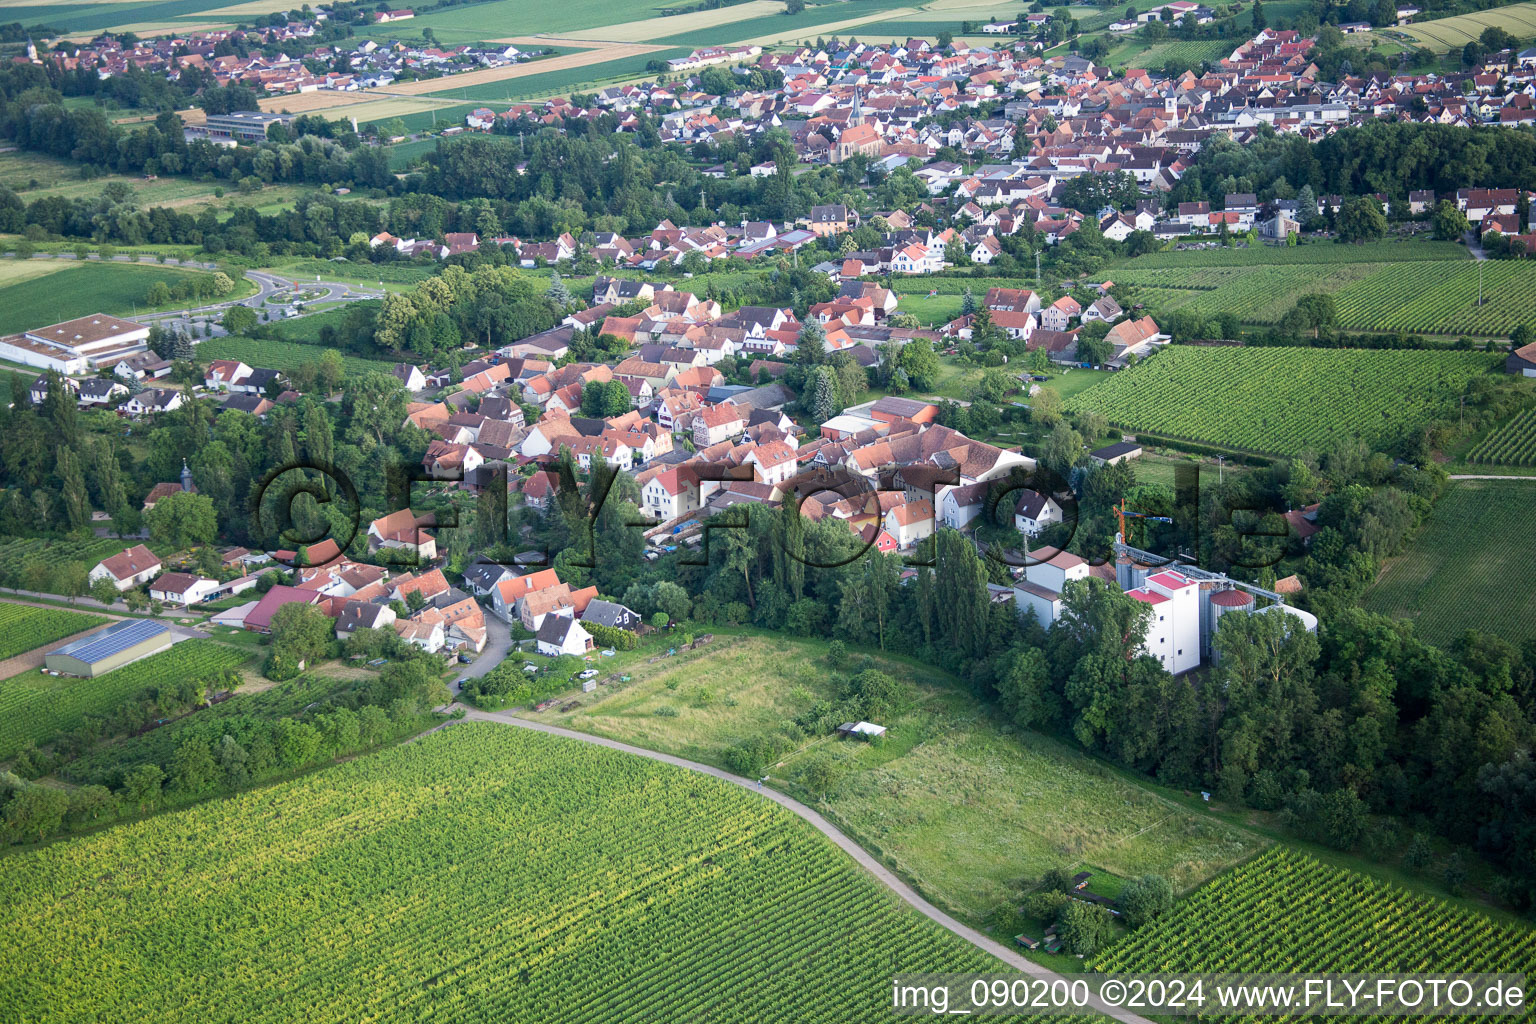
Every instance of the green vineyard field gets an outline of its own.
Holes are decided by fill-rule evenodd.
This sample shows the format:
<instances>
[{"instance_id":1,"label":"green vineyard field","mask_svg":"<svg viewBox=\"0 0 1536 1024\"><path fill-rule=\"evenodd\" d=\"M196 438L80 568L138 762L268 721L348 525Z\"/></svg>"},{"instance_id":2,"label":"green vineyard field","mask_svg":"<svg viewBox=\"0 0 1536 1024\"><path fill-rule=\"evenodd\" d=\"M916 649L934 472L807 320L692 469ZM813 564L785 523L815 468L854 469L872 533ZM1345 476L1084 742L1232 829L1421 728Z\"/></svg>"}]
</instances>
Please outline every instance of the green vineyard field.
<instances>
[{"instance_id":1,"label":"green vineyard field","mask_svg":"<svg viewBox=\"0 0 1536 1024\"><path fill-rule=\"evenodd\" d=\"M1118 283L1136 287L1159 312L1186 307L1205 315L1230 312L1249 324L1272 325L1278 323L1304 294L1333 292L1382 271L1385 265L1373 263L1338 263L1315 266L1288 265L1141 269L1134 266L1115 275Z\"/></svg>"},{"instance_id":2,"label":"green vineyard field","mask_svg":"<svg viewBox=\"0 0 1536 1024\"><path fill-rule=\"evenodd\" d=\"M194 679L237 666L249 658L250 653L206 640L190 640L94 679L50 677L35 668L0 682L0 760L12 756L27 743L43 744L57 734L79 727L88 715L105 713L146 687L178 679Z\"/></svg>"},{"instance_id":3,"label":"green vineyard field","mask_svg":"<svg viewBox=\"0 0 1536 1024\"><path fill-rule=\"evenodd\" d=\"M0 661L29 651L106 622L104 617L58 609L41 608L0 602Z\"/></svg>"},{"instance_id":4,"label":"green vineyard field","mask_svg":"<svg viewBox=\"0 0 1536 1024\"><path fill-rule=\"evenodd\" d=\"M12 930L0 959L0 1006L28 1022L208 1022L373 1021L536 1022L753 1021L844 1022L886 1020L893 971L987 971L1001 965L910 910L811 827L758 794L675 767L582 743L487 723L469 723L305 777L12 856L0 884Z\"/></svg>"},{"instance_id":5,"label":"green vineyard field","mask_svg":"<svg viewBox=\"0 0 1536 1024\"><path fill-rule=\"evenodd\" d=\"M94 538L83 542L46 540L33 538L13 539L0 538L0 583L13 588L36 589L54 592L52 581L46 579L39 581L30 577L28 571L36 567L43 567L53 570L68 562L79 561L90 567L130 546L130 542L109 538ZM43 586L33 587L35 582L41 582Z\"/></svg>"},{"instance_id":6,"label":"green vineyard field","mask_svg":"<svg viewBox=\"0 0 1536 1024\"><path fill-rule=\"evenodd\" d=\"M1434 898L1409 892L1361 874L1326 865L1293 850L1277 846L1201 887L1170 914L1132 933L1130 937L1094 959L1093 969L1111 972L1295 972L1409 973L1442 971L1529 973L1536 969L1536 930L1497 923Z\"/></svg>"},{"instance_id":7,"label":"green vineyard field","mask_svg":"<svg viewBox=\"0 0 1536 1024\"><path fill-rule=\"evenodd\" d=\"M1369 610L1412 621L1418 634L1431 642L1444 644L1472 628L1491 633L1515 643L1536 637L1536 618L1529 614L1524 553L1536 504L1536 481L1516 480L1455 481L1436 505L1424 527L1405 553L1391 560L1362 603Z\"/></svg>"},{"instance_id":8,"label":"green vineyard field","mask_svg":"<svg viewBox=\"0 0 1536 1024\"><path fill-rule=\"evenodd\" d=\"M1536 326L1536 263L1521 260L1472 262L1452 265L1422 262L1387 267L1334 293L1341 328L1360 330L1397 331L1436 334L1508 337L1521 323ZM1480 271L1484 304L1478 307Z\"/></svg>"},{"instance_id":9,"label":"green vineyard field","mask_svg":"<svg viewBox=\"0 0 1536 1024\"><path fill-rule=\"evenodd\" d=\"M1217 247L1156 252L1137 257L1117 266L1111 276L1117 279L1123 271L1168 268L1299 265L1313 267L1324 264L1441 261L1471 261L1467 250L1455 242L1407 241L1383 241L1359 245L1320 243L1292 246L1253 245L1242 248Z\"/></svg>"},{"instance_id":10,"label":"green vineyard field","mask_svg":"<svg viewBox=\"0 0 1536 1024\"><path fill-rule=\"evenodd\" d=\"M1525 411L1493 432L1468 453L1467 461L1474 464L1493 465L1528 466L1536 465L1536 407Z\"/></svg>"},{"instance_id":11,"label":"green vineyard field","mask_svg":"<svg viewBox=\"0 0 1536 1024\"><path fill-rule=\"evenodd\" d=\"M1453 406L1471 378L1491 369L1495 358L1479 353L1417 350L1332 350L1297 348L1209 348L1174 345L1138 367L1112 375L1096 387L1067 400L1069 411L1097 411L1125 429L1151 431L1174 438L1260 452L1296 454L1306 449L1324 450L1342 438L1357 438L1375 446L1395 440Z\"/></svg>"}]
</instances>

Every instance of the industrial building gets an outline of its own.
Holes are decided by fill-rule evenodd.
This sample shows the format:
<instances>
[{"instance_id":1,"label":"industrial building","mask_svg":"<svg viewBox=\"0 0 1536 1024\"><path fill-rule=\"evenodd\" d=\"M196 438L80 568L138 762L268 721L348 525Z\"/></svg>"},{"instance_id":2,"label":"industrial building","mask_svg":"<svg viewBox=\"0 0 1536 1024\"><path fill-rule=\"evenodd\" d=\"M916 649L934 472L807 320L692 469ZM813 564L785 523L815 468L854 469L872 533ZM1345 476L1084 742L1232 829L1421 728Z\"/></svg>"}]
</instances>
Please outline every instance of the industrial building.
<instances>
[{"instance_id":1,"label":"industrial building","mask_svg":"<svg viewBox=\"0 0 1536 1024\"><path fill-rule=\"evenodd\" d=\"M126 357L146 350L149 328L145 325L100 313L0 338L0 358L45 370L52 369L64 374L78 374L112 365Z\"/></svg>"},{"instance_id":2,"label":"industrial building","mask_svg":"<svg viewBox=\"0 0 1536 1024\"><path fill-rule=\"evenodd\" d=\"M1167 558L1128 546L1118 534L1115 545L1115 581L1126 595L1149 606L1150 614L1143 652L1157 659L1170 673L1181 674L1214 659L1212 641L1222 616L1234 612L1292 615L1310 632L1317 632L1317 617L1286 604L1282 594L1187 564L1171 564ZM1058 621L1064 609L1063 594L1069 583L1085 580L1094 572L1086 561L1068 552L1042 548L1028 552L1031 563L1012 591L1019 615L1031 613L1046 628ZM1256 598L1269 602L1256 607Z\"/></svg>"},{"instance_id":3,"label":"industrial building","mask_svg":"<svg viewBox=\"0 0 1536 1024\"><path fill-rule=\"evenodd\" d=\"M66 675L94 678L134 661L169 648L173 642L173 635L165 623L144 619L131 619L114 623L71 642L45 655L46 670Z\"/></svg>"},{"instance_id":4,"label":"industrial building","mask_svg":"<svg viewBox=\"0 0 1536 1024\"><path fill-rule=\"evenodd\" d=\"M293 115L260 111L236 111L223 114L209 114L201 127L211 141L232 144L243 142L260 142L267 140L269 127L273 124L290 124L294 119Z\"/></svg>"}]
</instances>

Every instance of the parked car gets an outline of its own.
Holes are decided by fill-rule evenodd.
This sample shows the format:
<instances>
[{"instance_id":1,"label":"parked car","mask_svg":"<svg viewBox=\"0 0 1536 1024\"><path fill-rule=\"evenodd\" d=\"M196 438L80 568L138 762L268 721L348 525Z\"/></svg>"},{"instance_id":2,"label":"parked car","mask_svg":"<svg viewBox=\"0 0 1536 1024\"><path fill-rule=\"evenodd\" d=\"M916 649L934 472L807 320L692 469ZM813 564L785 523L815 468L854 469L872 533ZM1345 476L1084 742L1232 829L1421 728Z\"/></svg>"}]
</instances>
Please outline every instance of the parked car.
<instances>
[{"instance_id":1,"label":"parked car","mask_svg":"<svg viewBox=\"0 0 1536 1024\"><path fill-rule=\"evenodd\" d=\"M578 674L578 679L585 680L593 678L599 674L598 669L587 669Z\"/></svg>"}]
</instances>

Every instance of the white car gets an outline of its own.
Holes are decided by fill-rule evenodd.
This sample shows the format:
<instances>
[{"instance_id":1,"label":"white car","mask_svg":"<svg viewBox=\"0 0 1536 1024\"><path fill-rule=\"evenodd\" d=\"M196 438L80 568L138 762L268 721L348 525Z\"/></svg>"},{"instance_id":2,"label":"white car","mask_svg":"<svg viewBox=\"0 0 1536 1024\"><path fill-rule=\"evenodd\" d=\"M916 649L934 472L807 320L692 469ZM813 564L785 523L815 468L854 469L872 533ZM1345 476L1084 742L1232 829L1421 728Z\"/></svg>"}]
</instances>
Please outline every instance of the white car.
<instances>
[{"instance_id":1,"label":"white car","mask_svg":"<svg viewBox=\"0 0 1536 1024\"><path fill-rule=\"evenodd\" d=\"M581 672L578 676L579 679L585 680L593 678L599 674L599 671L595 669L589 669Z\"/></svg>"}]
</instances>

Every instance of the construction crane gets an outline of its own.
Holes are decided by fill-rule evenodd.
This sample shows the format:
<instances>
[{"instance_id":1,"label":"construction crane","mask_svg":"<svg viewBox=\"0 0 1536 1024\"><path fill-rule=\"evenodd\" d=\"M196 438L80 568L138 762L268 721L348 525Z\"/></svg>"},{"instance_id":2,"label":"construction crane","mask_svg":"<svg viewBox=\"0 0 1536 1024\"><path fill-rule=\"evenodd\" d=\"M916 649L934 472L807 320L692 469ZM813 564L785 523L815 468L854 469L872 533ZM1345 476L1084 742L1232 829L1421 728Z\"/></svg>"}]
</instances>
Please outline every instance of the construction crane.
<instances>
[{"instance_id":1,"label":"construction crane","mask_svg":"<svg viewBox=\"0 0 1536 1024\"><path fill-rule=\"evenodd\" d=\"M1120 504L1113 507L1117 517L1121 543L1128 543L1128 537L1125 520L1128 517L1154 521L1172 525L1174 520L1169 517L1148 514L1126 509L1123 500Z\"/></svg>"}]
</instances>

